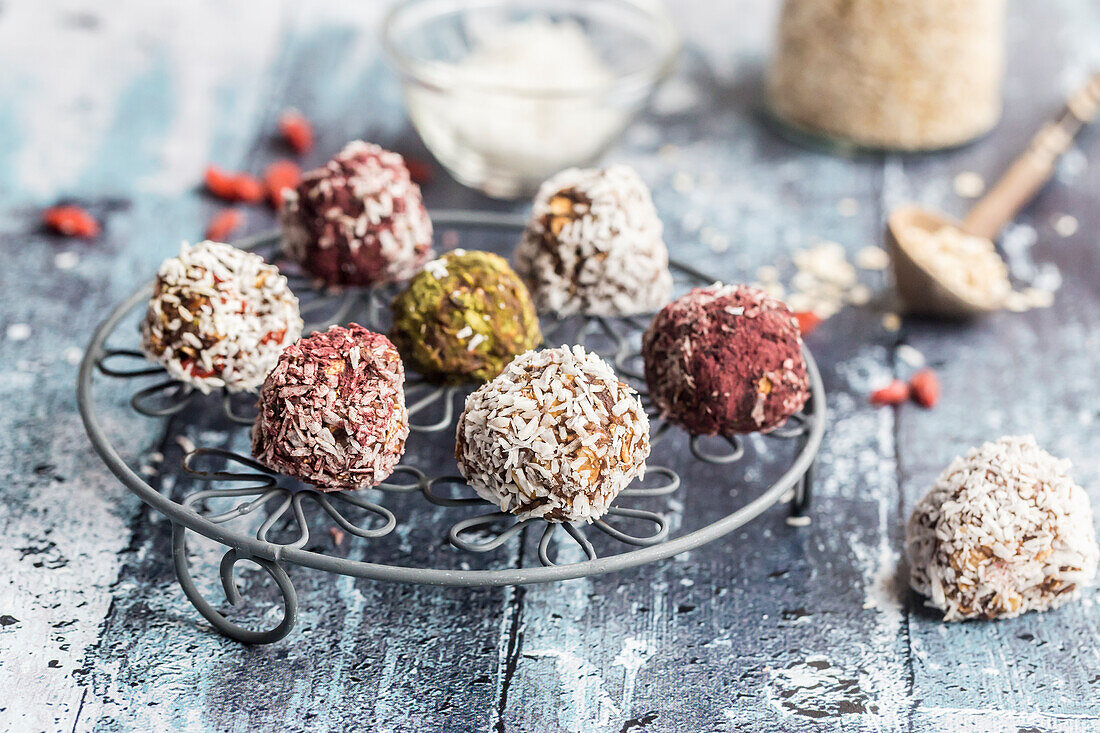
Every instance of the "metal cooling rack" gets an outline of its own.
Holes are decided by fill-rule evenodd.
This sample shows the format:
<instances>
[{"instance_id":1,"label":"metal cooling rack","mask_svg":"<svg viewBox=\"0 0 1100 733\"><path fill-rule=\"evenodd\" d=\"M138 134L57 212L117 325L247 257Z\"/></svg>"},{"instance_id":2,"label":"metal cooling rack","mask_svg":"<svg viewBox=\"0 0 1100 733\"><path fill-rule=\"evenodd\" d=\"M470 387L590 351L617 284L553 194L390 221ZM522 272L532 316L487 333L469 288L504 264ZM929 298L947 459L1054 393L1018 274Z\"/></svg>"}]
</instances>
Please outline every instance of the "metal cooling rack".
<instances>
[{"instance_id":1,"label":"metal cooling rack","mask_svg":"<svg viewBox=\"0 0 1100 733\"><path fill-rule=\"evenodd\" d=\"M616 571L664 559L715 540L745 524L778 502L789 501L792 517L804 518L810 502L813 464L824 433L824 387L813 357L805 351L812 395L804 410L765 438L769 441L793 441L798 448L775 481L720 519L693 531L676 534L670 514L630 505L681 491L684 482L675 468L650 464L646 480L622 491L605 517L588 525L522 520L497 510L453 519L436 529L456 551L481 555L537 535L536 564L527 564L521 551L515 567L492 569L421 567L353 560L310 549L312 519L325 519L341 531L367 542L392 534L403 520L385 504L386 497L416 493L432 505L446 509L491 508L456 475L440 474L428 466L402 465L374 491L321 492L273 472L247 456L219 447L196 447L184 453L181 470L197 483L209 485L176 501L155 489L123 460L104 432L93 403L93 376L136 381L156 380L133 391L129 407L148 418L186 417L197 400L217 399L231 431L252 426L256 397L223 393L208 396L169 378L163 368L150 364L137 349L108 347L123 321L143 308L153 289L149 282L116 307L96 331L80 365L77 400L90 440L111 471L133 492L172 521L173 561L182 589L201 614L223 634L248 644L278 641L291 631L297 616L297 596L285 566L296 565L362 578L455 586L495 586L555 581ZM219 568L226 599L234 606L243 600L234 578L235 563L247 559L262 568L273 580L283 601L283 616L275 627L259 631L234 623L202 595L189 571L186 531L202 534L227 547ZM655 447L678 429L659 419L649 400L640 368L640 336L649 322L644 318L579 317L542 322L546 344L579 343L607 358L638 391L652 421L651 443ZM283 268L301 302L307 332L351 320L383 332L387 331L389 306L397 287L352 290L334 294L312 288L307 278L290 266ZM411 375L406 385L411 441L431 441L452 445L457 414L455 403L473 387L436 386ZM738 436L720 440L718 450L692 435L686 445L693 461L714 469L708 480L723 481L730 466L746 458L745 441ZM516 216L457 211L434 212L436 229L502 230L518 233L525 222ZM672 263L678 288L710 283L713 279L683 264ZM277 260L278 234L264 234L238 244ZM589 534L594 532L622 551L599 556ZM573 542L583 558L570 562L560 543ZM240 521L255 516L260 525L242 529ZM627 531L626 524L648 526L648 532ZM137 333L118 335L136 343ZM753 458L767 461L769 450Z\"/></svg>"}]
</instances>

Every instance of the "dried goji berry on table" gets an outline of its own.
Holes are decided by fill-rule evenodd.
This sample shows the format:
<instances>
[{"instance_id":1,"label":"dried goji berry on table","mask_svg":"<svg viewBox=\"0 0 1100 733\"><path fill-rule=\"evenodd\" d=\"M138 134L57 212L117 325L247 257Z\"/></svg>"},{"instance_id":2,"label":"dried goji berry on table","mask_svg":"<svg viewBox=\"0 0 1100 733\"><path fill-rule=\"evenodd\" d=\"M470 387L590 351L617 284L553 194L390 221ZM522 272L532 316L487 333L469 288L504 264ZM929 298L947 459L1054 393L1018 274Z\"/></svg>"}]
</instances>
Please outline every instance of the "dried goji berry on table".
<instances>
[{"instance_id":1,"label":"dried goji berry on table","mask_svg":"<svg viewBox=\"0 0 1100 733\"><path fill-rule=\"evenodd\" d=\"M297 110L287 110L280 117L278 124L280 133L292 149L299 154L308 152L313 147L313 129L308 120Z\"/></svg>"},{"instance_id":2,"label":"dried goji berry on table","mask_svg":"<svg viewBox=\"0 0 1100 733\"><path fill-rule=\"evenodd\" d=\"M251 175L246 173L237 173L232 179L234 191L237 199L249 203L256 203L263 200L265 193L265 188L258 179Z\"/></svg>"},{"instance_id":3,"label":"dried goji berry on table","mask_svg":"<svg viewBox=\"0 0 1100 733\"><path fill-rule=\"evenodd\" d=\"M63 235L89 238L97 236L100 230L98 223L87 211L80 207L71 205L50 208L43 213L43 221L52 230Z\"/></svg>"},{"instance_id":4,"label":"dried goji berry on table","mask_svg":"<svg viewBox=\"0 0 1100 733\"><path fill-rule=\"evenodd\" d=\"M225 242L230 235L241 225L243 218L241 212L236 209L224 209L213 216L208 224L205 237L210 240L221 242Z\"/></svg>"},{"instance_id":5,"label":"dried goji berry on table","mask_svg":"<svg viewBox=\"0 0 1100 733\"><path fill-rule=\"evenodd\" d=\"M825 319L810 311L801 311L793 313L798 322L801 333L804 336L810 334Z\"/></svg>"},{"instance_id":6,"label":"dried goji berry on table","mask_svg":"<svg viewBox=\"0 0 1100 733\"><path fill-rule=\"evenodd\" d=\"M895 379L883 388L877 390L871 394L870 399L871 404L878 405L896 405L904 402L910 397L910 388L907 383L899 379Z\"/></svg>"},{"instance_id":7,"label":"dried goji berry on table","mask_svg":"<svg viewBox=\"0 0 1100 733\"><path fill-rule=\"evenodd\" d=\"M919 371L911 377L909 384L913 399L922 406L928 408L934 407L938 403L940 395L940 385L938 377L934 371L926 368Z\"/></svg>"},{"instance_id":8,"label":"dried goji berry on table","mask_svg":"<svg viewBox=\"0 0 1100 733\"><path fill-rule=\"evenodd\" d=\"M215 166L211 165L206 168L204 176L204 181L207 191L216 197L231 201L236 200L238 198L234 175Z\"/></svg>"},{"instance_id":9,"label":"dried goji berry on table","mask_svg":"<svg viewBox=\"0 0 1100 733\"><path fill-rule=\"evenodd\" d=\"M283 190L296 188L301 178L301 172L299 166L290 160L281 160L273 163L266 168L264 175L264 180L267 191L268 198L272 206L277 209L281 208Z\"/></svg>"}]
</instances>

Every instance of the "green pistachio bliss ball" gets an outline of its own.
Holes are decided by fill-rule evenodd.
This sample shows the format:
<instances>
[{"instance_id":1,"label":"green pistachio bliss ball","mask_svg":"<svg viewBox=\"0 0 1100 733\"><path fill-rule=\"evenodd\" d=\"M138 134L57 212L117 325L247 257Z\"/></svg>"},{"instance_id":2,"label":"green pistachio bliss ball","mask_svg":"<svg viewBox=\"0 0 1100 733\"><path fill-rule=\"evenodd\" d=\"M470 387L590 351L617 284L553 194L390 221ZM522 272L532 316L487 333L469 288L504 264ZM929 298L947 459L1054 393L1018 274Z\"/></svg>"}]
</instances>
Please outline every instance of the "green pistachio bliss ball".
<instances>
[{"instance_id":1,"label":"green pistachio bliss ball","mask_svg":"<svg viewBox=\"0 0 1100 733\"><path fill-rule=\"evenodd\" d=\"M394 321L391 338L408 364L428 379L450 383L490 380L499 374L514 357L538 346L542 340L536 312L527 288L503 258L488 252L457 249L427 263L412 279L391 305Z\"/></svg>"}]
</instances>

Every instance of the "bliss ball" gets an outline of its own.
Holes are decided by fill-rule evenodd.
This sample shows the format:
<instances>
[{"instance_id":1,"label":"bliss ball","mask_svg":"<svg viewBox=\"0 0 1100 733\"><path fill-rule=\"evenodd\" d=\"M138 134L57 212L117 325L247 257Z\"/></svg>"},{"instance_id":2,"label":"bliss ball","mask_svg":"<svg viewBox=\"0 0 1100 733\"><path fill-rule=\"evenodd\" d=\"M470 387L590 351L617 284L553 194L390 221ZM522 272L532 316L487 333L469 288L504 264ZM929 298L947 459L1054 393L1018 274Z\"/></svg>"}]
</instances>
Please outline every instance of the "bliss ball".
<instances>
[{"instance_id":1,"label":"bliss ball","mask_svg":"<svg viewBox=\"0 0 1100 733\"><path fill-rule=\"evenodd\" d=\"M399 351L417 371L429 379L444 382L486 381L494 377L516 356L537 346L542 341L537 315L526 286L504 259L492 253L459 249L428 262L391 304L394 321L391 336Z\"/></svg>"},{"instance_id":2,"label":"bliss ball","mask_svg":"<svg viewBox=\"0 0 1100 733\"><path fill-rule=\"evenodd\" d=\"M587 353L581 346L563 347L522 354L509 364L500 375L468 396L457 430L456 458L463 477L482 498L523 519L540 518L550 522L594 521L604 514L618 493L636 478L643 477L650 448L648 419L633 389L617 379L611 368L596 355Z\"/></svg>"},{"instance_id":3,"label":"bliss ball","mask_svg":"<svg viewBox=\"0 0 1100 733\"><path fill-rule=\"evenodd\" d=\"M252 453L262 464L311 484L324 491L349 490L378 485L392 473L403 452L409 429L403 386L405 373L397 351L386 337L353 323L346 327L336 326L301 339L286 350L260 390L259 415L252 430Z\"/></svg>"},{"instance_id":4,"label":"bliss ball","mask_svg":"<svg viewBox=\"0 0 1100 733\"><path fill-rule=\"evenodd\" d=\"M205 241L195 245L182 244L179 256L165 260L158 270L153 292L141 328L143 353L163 365L171 376L206 393L221 386L231 392L250 391L259 387L285 347L299 337L303 326L298 301L277 269L259 256L224 243Z\"/></svg>"},{"instance_id":5,"label":"bliss ball","mask_svg":"<svg viewBox=\"0 0 1100 733\"><path fill-rule=\"evenodd\" d=\"M1070 463L1040 449L1032 436L1017 436L986 443L955 459L936 480L931 490L916 505L907 526L906 538L911 586L944 613L944 620L1014 617L1030 610L1049 610L1080 596L1082 587L1095 577L1100 549L1097 545L1089 496L1069 477Z\"/></svg>"},{"instance_id":6,"label":"bliss ball","mask_svg":"<svg viewBox=\"0 0 1100 733\"><path fill-rule=\"evenodd\" d=\"M798 322L785 304L750 286L717 284L695 289L664 307L656 316L644 335L642 352L649 393L664 419L680 425L693 434L718 435L772 431L801 409L809 396L809 385Z\"/></svg>"},{"instance_id":7,"label":"bliss ball","mask_svg":"<svg viewBox=\"0 0 1100 733\"><path fill-rule=\"evenodd\" d=\"M362 286L405 279L417 271L432 255L432 226L417 185L413 182L402 157L373 144L354 140L324 166L305 174L296 189L284 191L280 215L286 253L319 281L331 286Z\"/></svg>"},{"instance_id":8,"label":"bliss ball","mask_svg":"<svg viewBox=\"0 0 1100 733\"><path fill-rule=\"evenodd\" d=\"M647 187L634 170L621 164L604 169L568 169L545 181L535 198L531 217L515 253L516 268L530 288L539 311L566 316L577 314L616 316L652 312L670 300L672 285L667 249L662 237L663 229Z\"/></svg>"}]
</instances>

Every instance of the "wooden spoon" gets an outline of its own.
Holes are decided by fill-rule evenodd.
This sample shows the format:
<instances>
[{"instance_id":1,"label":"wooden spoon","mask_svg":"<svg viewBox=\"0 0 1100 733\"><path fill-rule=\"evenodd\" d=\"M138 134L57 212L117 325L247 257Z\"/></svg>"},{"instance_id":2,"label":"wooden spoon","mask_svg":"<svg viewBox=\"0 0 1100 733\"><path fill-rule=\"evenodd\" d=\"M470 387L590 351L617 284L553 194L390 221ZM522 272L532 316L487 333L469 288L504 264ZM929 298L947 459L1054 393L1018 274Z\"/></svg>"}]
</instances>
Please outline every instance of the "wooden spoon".
<instances>
[{"instance_id":1,"label":"wooden spoon","mask_svg":"<svg viewBox=\"0 0 1100 733\"><path fill-rule=\"evenodd\" d=\"M1095 118L1100 107L1100 73L1095 73L1087 84L1070 98L1059 118L1043 127L1033 138L1027 150L1021 154L983 198L976 203L962 222L941 214L908 204L891 211L887 221L885 241L891 258L896 285L908 313L931 315L954 318L966 318L997 310L1002 306L997 302L977 300L940 279L921 264L913 255L913 243L907 235L914 227L934 233L944 227L955 227L970 235L995 239L1006 225L1027 205L1053 174L1057 161L1069 148L1077 133Z\"/></svg>"}]
</instances>

